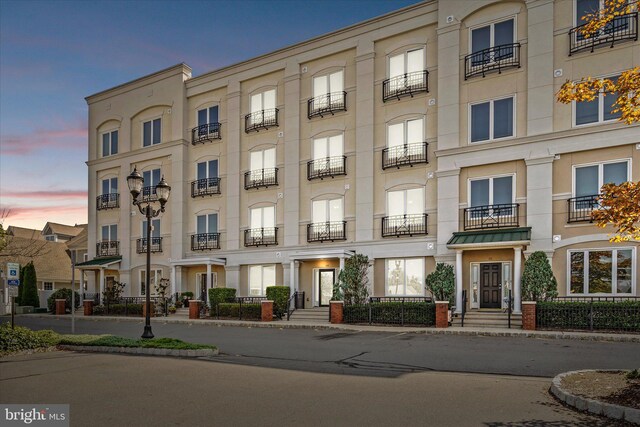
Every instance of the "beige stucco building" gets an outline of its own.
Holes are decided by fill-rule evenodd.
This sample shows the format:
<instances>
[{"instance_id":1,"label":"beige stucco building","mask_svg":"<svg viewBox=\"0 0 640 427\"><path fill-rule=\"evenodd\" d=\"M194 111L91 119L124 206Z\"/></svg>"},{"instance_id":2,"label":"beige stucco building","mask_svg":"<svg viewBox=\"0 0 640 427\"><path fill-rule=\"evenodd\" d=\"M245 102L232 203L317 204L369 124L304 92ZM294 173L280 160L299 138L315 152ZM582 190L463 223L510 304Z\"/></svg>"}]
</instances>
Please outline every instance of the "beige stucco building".
<instances>
[{"instance_id":1,"label":"beige stucco building","mask_svg":"<svg viewBox=\"0 0 640 427\"><path fill-rule=\"evenodd\" d=\"M609 244L609 229L601 230L588 221L593 199L602 183L640 179L640 126L620 124L611 109L611 97L577 105L558 104L553 97L563 82L587 76L613 76L640 63L637 14L627 15L587 43L574 32L585 4L582 0L529 0L523 1L451 0L425 2L246 61L194 77L191 68L184 63L87 97L89 109L89 263L89 286L101 291L110 280L124 281L128 295L142 295L146 245L141 214L132 206L125 179L136 166L151 187L163 176L173 188L166 210L152 225L152 278L169 277L173 292L192 291L197 295L211 287L234 287L240 296L263 295L265 287L280 283L305 292L307 307L328 304L332 283L346 258L355 252L369 255L372 296L425 296L424 279L440 261L456 265L458 310L466 289L469 309L500 307L509 288L514 292L516 313L520 310L520 276L524 260L532 251L543 250L553 265L560 295L639 295L637 243ZM154 197L152 189L140 197Z\"/></svg>"}]
</instances>

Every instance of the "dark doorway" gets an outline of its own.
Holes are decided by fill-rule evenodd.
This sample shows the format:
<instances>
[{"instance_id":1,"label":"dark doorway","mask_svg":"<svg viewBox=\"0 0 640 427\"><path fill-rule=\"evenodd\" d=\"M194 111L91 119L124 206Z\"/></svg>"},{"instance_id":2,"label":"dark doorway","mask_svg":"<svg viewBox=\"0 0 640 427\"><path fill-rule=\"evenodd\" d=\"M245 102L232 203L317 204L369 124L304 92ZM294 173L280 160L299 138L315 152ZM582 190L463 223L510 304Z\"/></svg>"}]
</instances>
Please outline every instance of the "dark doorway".
<instances>
[{"instance_id":1,"label":"dark doorway","mask_svg":"<svg viewBox=\"0 0 640 427\"><path fill-rule=\"evenodd\" d=\"M318 302L319 306L328 306L332 297L333 291L333 286L335 279L335 269L320 269L318 279Z\"/></svg>"},{"instance_id":2,"label":"dark doorway","mask_svg":"<svg viewBox=\"0 0 640 427\"><path fill-rule=\"evenodd\" d=\"M484 263L480 265L481 271L481 276L480 285L481 291L480 308L501 308L501 301L502 263Z\"/></svg>"}]
</instances>

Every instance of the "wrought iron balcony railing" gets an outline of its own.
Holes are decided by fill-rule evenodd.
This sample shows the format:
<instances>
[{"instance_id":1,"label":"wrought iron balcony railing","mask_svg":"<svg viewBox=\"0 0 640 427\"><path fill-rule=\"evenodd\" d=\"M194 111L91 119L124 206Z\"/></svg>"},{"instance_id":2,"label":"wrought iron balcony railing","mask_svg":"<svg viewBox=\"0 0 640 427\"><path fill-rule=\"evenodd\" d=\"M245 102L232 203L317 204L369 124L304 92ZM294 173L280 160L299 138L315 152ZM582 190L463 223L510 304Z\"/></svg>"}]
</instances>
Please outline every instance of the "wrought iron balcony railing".
<instances>
[{"instance_id":1,"label":"wrought iron balcony railing","mask_svg":"<svg viewBox=\"0 0 640 427\"><path fill-rule=\"evenodd\" d=\"M278 168L268 168L266 169L262 169L245 172L244 177L244 188L247 189L274 186L278 186Z\"/></svg>"},{"instance_id":2,"label":"wrought iron balcony railing","mask_svg":"<svg viewBox=\"0 0 640 427\"><path fill-rule=\"evenodd\" d=\"M398 99L408 96L413 97L415 93L428 92L428 71L426 70L408 73L407 73L383 81L383 103L394 98Z\"/></svg>"},{"instance_id":3,"label":"wrought iron balcony railing","mask_svg":"<svg viewBox=\"0 0 640 427\"><path fill-rule=\"evenodd\" d=\"M155 186L148 186L142 188L141 194L137 197L141 198L142 203L143 202L150 202L158 200L156 192Z\"/></svg>"},{"instance_id":4,"label":"wrought iron balcony railing","mask_svg":"<svg viewBox=\"0 0 640 427\"><path fill-rule=\"evenodd\" d=\"M192 129L192 144L194 145L199 143L203 143L209 141L217 140L221 139L221 131L220 133L221 124L216 122L197 126Z\"/></svg>"},{"instance_id":5,"label":"wrought iron balcony railing","mask_svg":"<svg viewBox=\"0 0 640 427\"><path fill-rule=\"evenodd\" d=\"M151 240L151 246L150 244L151 253L155 253L162 252L162 237L152 237ZM147 253L147 238L141 238L136 240L136 250L138 254Z\"/></svg>"},{"instance_id":6,"label":"wrought iron balcony railing","mask_svg":"<svg viewBox=\"0 0 640 427\"><path fill-rule=\"evenodd\" d=\"M428 234L427 229L427 222L428 214L408 214L385 217L382 218L382 237L394 237L420 235L424 235Z\"/></svg>"},{"instance_id":7,"label":"wrought iron balcony railing","mask_svg":"<svg viewBox=\"0 0 640 427\"><path fill-rule=\"evenodd\" d=\"M96 243L96 257L103 257L118 256L120 255L119 248L119 241L111 240L106 241L100 241Z\"/></svg>"},{"instance_id":8,"label":"wrought iron balcony railing","mask_svg":"<svg viewBox=\"0 0 640 427\"><path fill-rule=\"evenodd\" d=\"M520 68L520 43L513 43L487 48L470 54L465 56L465 80L471 77L480 75L484 78L487 73L496 72L501 73L503 69L512 68Z\"/></svg>"},{"instance_id":9,"label":"wrought iron balcony railing","mask_svg":"<svg viewBox=\"0 0 640 427\"><path fill-rule=\"evenodd\" d=\"M323 179L327 177L333 178L337 176L346 175L346 156L336 156L334 157L330 157L309 161L307 164L307 176L308 180L319 179Z\"/></svg>"},{"instance_id":10,"label":"wrought iron balcony railing","mask_svg":"<svg viewBox=\"0 0 640 427\"><path fill-rule=\"evenodd\" d=\"M244 243L245 247L254 246L265 246L278 245L277 235L278 227L271 227L269 228L260 228L248 229L244 231Z\"/></svg>"},{"instance_id":11,"label":"wrought iron balcony railing","mask_svg":"<svg viewBox=\"0 0 640 427\"><path fill-rule=\"evenodd\" d=\"M110 193L97 196L96 201L96 210L105 210L110 209L119 208L119 193Z\"/></svg>"},{"instance_id":12,"label":"wrought iron balcony railing","mask_svg":"<svg viewBox=\"0 0 640 427\"><path fill-rule=\"evenodd\" d=\"M220 185L220 178L215 177L213 178L207 178L196 180L191 182L191 198L202 197L210 195L216 195L221 194Z\"/></svg>"},{"instance_id":13,"label":"wrought iron balcony railing","mask_svg":"<svg viewBox=\"0 0 640 427\"><path fill-rule=\"evenodd\" d=\"M399 168L403 166L408 166L412 167L415 164L428 163L428 142L421 142L385 148L382 152L382 169L385 169L394 167Z\"/></svg>"},{"instance_id":14,"label":"wrought iron balcony railing","mask_svg":"<svg viewBox=\"0 0 640 427\"><path fill-rule=\"evenodd\" d=\"M337 92L320 95L308 100L308 118L310 119L316 116L324 117L324 115L330 114L332 115L336 112L343 111L347 111L346 106L346 91L341 92Z\"/></svg>"},{"instance_id":15,"label":"wrought iron balcony railing","mask_svg":"<svg viewBox=\"0 0 640 427\"><path fill-rule=\"evenodd\" d=\"M587 38L581 33L587 23L573 28L569 32L569 56L583 50L590 50L592 53L596 47L609 45L611 48L618 42L629 40L638 41L638 11L633 13L617 16L603 28Z\"/></svg>"},{"instance_id":16,"label":"wrought iron balcony railing","mask_svg":"<svg viewBox=\"0 0 640 427\"><path fill-rule=\"evenodd\" d=\"M598 200L600 195L596 195L592 195L570 198L567 200L568 206L568 216L567 223L582 222L593 222L592 212L600 207Z\"/></svg>"},{"instance_id":17,"label":"wrought iron balcony railing","mask_svg":"<svg viewBox=\"0 0 640 427\"><path fill-rule=\"evenodd\" d=\"M464 230L488 229L495 228L500 228L519 227L519 204L516 203L512 204L500 204L477 206L464 209Z\"/></svg>"},{"instance_id":18,"label":"wrought iron balcony railing","mask_svg":"<svg viewBox=\"0 0 640 427\"><path fill-rule=\"evenodd\" d=\"M278 126L278 111L277 107L272 109L262 110L247 114L245 117L245 132L247 133L254 132L252 131L258 132L262 129L266 129Z\"/></svg>"},{"instance_id":19,"label":"wrought iron balcony railing","mask_svg":"<svg viewBox=\"0 0 640 427\"><path fill-rule=\"evenodd\" d=\"M307 225L307 242L317 242L346 240L346 221L338 221L336 222L328 222L312 223Z\"/></svg>"},{"instance_id":20,"label":"wrought iron balcony railing","mask_svg":"<svg viewBox=\"0 0 640 427\"><path fill-rule=\"evenodd\" d=\"M220 249L220 233L200 233L191 235L191 251L207 250Z\"/></svg>"}]
</instances>

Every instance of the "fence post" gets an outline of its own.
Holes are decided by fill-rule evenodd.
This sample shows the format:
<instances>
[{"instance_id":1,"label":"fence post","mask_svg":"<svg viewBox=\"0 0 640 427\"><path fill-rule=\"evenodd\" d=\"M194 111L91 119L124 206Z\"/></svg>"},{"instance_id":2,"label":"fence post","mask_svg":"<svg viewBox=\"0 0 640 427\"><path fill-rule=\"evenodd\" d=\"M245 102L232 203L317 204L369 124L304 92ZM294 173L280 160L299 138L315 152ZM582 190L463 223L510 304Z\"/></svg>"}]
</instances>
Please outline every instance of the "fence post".
<instances>
[{"instance_id":1,"label":"fence post","mask_svg":"<svg viewBox=\"0 0 640 427\"><path fill-rule=\"evenodd\" d=\"M593 300L591 299L589 306L589 310L590 310L589 314L590 324L590 331L593 331Z\"/></svg>"},{"instance_id":2,"label":"fence post","mask_svg":"<svg viewBox=\"0 0 640 427\"><path fill-rule=\"evenodd\" d=\"M522 328L525 330L536 330L536 301L522 301Z\"/></svg>"},{"instance_id":3,"label":"fence post","mask_svg":"<svg viewBox=\"0 0 640 427\"><path fill-rule=\"evenodd\" d=\"M404 326L404 298L402 298L401 301L401 326Z\"/></svg>"},{"instance_id":4,"label":"fence post","mask_svg":"<svg viewBox=\"0 0 640 427\"><path fill-rule=\"evenodd\" d=\"M330 323L335 324L339 324L343 323L343 319L344 301L330 301Z\"/></svg>"},{"instance_id":5,"label":"fence post","mask_svg":"<svg viewBox=\"0 0 640 427\"><path fill-rule=\"evenodd\" d=\"M240 299L239 302L239 320L242 320L242 299Z\"/></svg>"},{"instance_id":6,"label":"fence post","mask_svg":"<svg viewBox=\"0 0 640 427\"><path fill-rule=\"evenodd\" d=\"M448 307L449 301L436 301L436 328L448 328Z\"/></svg>"}]
</instances>

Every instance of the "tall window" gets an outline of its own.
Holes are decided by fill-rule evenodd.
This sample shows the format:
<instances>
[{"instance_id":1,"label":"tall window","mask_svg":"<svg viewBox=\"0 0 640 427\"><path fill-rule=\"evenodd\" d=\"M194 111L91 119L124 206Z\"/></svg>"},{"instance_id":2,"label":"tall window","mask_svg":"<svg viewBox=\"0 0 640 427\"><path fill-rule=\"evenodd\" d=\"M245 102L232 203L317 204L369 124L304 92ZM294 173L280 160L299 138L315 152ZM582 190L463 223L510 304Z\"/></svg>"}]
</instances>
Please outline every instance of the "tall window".
<instances>
[{"instance_id":1,"label":"tall window","mask_svg":"<svg viewBox=\"0 0 640 427\"><path fill-rule=\"evenodd\" d=\"M161 226L160 219L152 219L151 222L152 229L151 232L151 238L159 238L161 235L160 231L161 229L160 224ZM146 239L147 235L146 236L147 224L147 220L143 220L142 223L142 234L141 234L144 239Z\"/></svg>"},{"instance_id":2,"label":"tall window","mask_svg":"<svg viewBox=\"0 0 640 427\"><path fill-rule=\"evenodd\" d=\"M513 186L513 176L500 177L480 179L475 179L470 181L470 194L469 199L471 207L505 204L510 204L514 203Z\"/></svg>"},{"instance_id":3,"label":"tall window","mask_svg":"<svg viewBox=\"0 0 640 427\"><path fill-rule=\"evenodd\" d=\"M117 229L117 224L112 224L110 225L103 225L101 228L102 234L101 232L101 237L102 241L106 242L107 241L116 241L118 240Z\"/></svg>"},{"instance_id":4,"label":"tall window","mask_svg":"<svg viewBox=\"0 0 640 427\"><path fill-rule=\"evenodd\" d=\"M274 109L276 106L276 93L275 89L271 89L251 96L250 105L251 113L261 112L259 111Z\"/></svg>"},{"instance_id":5,"label":"tall window","mask_svg":"<svg viewBox=\"0 0 640 427\"><path fill-rule=\"evenodd\" d=\"M339 157L343 156L343 134L333 136L314 139L313 144L313 160L322 160L328 158L335 157Z\"/></svg>"},{"instance_id":6,"label":"tall window","mask_svg":"<svg viewBox=\"0 0 640 427\"><path fill-rule=\"evenodd\" d=\"M211 213L213 214L202 215L198 215L196 219L197 221L196 227L197 227L196 234L218 233L218 213Z\"/></svg>"},{"instance_id":7,"label":"tall window","mask_svg":"<svg viewBox=\"0 0 640 427\"><path fill-rule=\"evenodd\" d=\"M198 110L198 126L203 126L212 123L219 123L218 112L218 106L213 106L205 109Z\"/></svg>"},{"instance_id":8,"label":"tall window","mask_svg":"<svg viewBox=\"0 0 640 427\"><path fill-rule=\"evenodd\" d=\"M514 136L514 97L499 99L470 105L470 114L471 118L470 135L471 142L485 141Z\"/></svg>"},{"instance_id":9,"label":"tall window","mask_svg":"<svg viewBox=\"0 0 640 427\"><path fill-rule=\"evenodd\" d=\"M424 283L425 279L424 270L424 260L420 258L411 258L407 259L387 259L386 268L386 295L393 296L424 296Z\"/></svg>"},{"instance_id":10,"label":"tall window","mask_svg":"<svg viewBox=\"0 0 640 427\"><path fill-rule=\"evenodd\" d=\"M633 290L633 283L637 280L633 264L634 251L630 248L626 249L601 249L569 251L570 278L568 286L570 294L631 294Z\"/></svg>"},{"instance_id":11,"label":"tall window","mask_svg":"<svg viewBox=\"0 0 640 427\"><path fill-rule=\"evenodd\" d=\"M313 97L315 98L314 107L317 108L325 107L330 104L333 99L342 102L342 93L344 90L343 75L343 71L342 70L329 74L313 78ZM326 96L331 94L335 94L332 96Z\"/></svg>"},{"instance_id":12,"label":"tall window","mask_svg":"<svg viewBox=\"0 0 640 427\"><path fill-rule=\"evenodd\" d=\"M201 180L209 178L218 178L218 159L211 160L197 163L197 180Z\"/></svg>"},{"instance_id":13,"label":"tall window","mask_svg":"<svg viewBox=\"0 0 640 427\"><path fill-rule=\"evenodd\" d=\"M424 71L425 67L425 57L423 48L419 48L397 55L389 57L389 78L391 79L402 76L409 73L421 71Z\"/></svg>"},{"instance_id":14,"label":"tall window","mask_svg":"<svg viewBox=\"0 0 640 427\"><path fill-rule=\"evenodd\" d=\"M387 194L387 212L390 217L407 215L424 214L424 188L415 188L417 189L412 189L397 191L389 191Z\"/></svg>"},{"instance_id":15,"label":"tall window","mask_svg":"<svg viewBox=\"0 0 640 427\"><path fill-rule=\"evenodd\" d=\"M103 179L102 182L102 193L103 195L108 194L118 193L118 179L119 178L115 177L113 178Z\"/></svg>"},{"instance_id":16,"label":"tall window","mask_svg":"<svg viewBox=\"0 0 640 427\"><path fill-rule=\"evenodd\" d=\"M594 196L599 194L601 186L607 183L612 183L618 185L629 180L629 162L626 160L583 166L578 166L574 168L574 187L575 197Z\"/></svg>"},{"instance_id":17,"label":"tall window","mask_svg":"<svg viewBox=\"0 0 640 427\"><path fill-rule=\"evenodd\" d=\"M159 118L153 120L147 121L143 123L143 145L144 147L161 143L161 119Z\"/></svg>"},{"instance_id":18,"label":"tall window","mask_svg":"<svg viewBox=\"0 0 640 427\"><path fill-rule=\"evenodd\" d=\"M315 224L320 224L330 222L342 222L344 218L343 211L343 201L342 197L337 199L312 201L312 222Z\"/></svg>"},{"instance_id":19,"label":"tall window","mask_svg":"<svg viewBox=\"0 0 640 427\"><path fill-rule=\"evenodd\" d=\"M511 45L515 42L514 35L514 19L511 19L495 23L471 30L471 53L476 54L486 49L495 48L506 45ZM495 49L493 54L488 53L485 55L474 55L473 66L479 65L493 61L510 58L513 56L513 47L503 47L499 49Z\"/></svg>"},{"instance_id":20,"label":"tall window","mask_svg":"<svg viewBox=\"0 0 640 427\"><path fill-rule=\"evenodd\" d=\"M249 296L262 296L266 294L266 288L269 286L276 286L276 270L275 265L254 265L249 267Z\"/></svg>"},{"instance_id":21,"label":"tall window","mask_svg":"<svg viewBox=\"0 0 640 427\"><path fill-rule=\"evenodd\" d=\"M576 126L594 123L605 122L619 119L621 112L612 112L616 108L612 105L617 101L618 96L614 94L605 95L604 93L599 93L594 100L590 101L574 102L575 110L575 124ZM614 83L617 82L618 77L610 78Z\"/></svg>"},{"instance_id":22,"label":"tall window","mask_svg":"<svg viewBox=\"0 0 640 427\"><path fill-rule=\"evenodd\" d=\"M162 269L151 269L150 272L150 295L156 295L155 286L162 278ZM146 294L146 271L141 269L140 274L140 295L145 296Z\"/></svg>"},{"instance_id":23,"label":"tall window","mask_svg":"<svg viewBox=\"0 0 640 427\"><path fill-rule=\"evenodd\" d=\"M405 149L411 144L424 142L424 120L421 118L404 121L400 123L392 124L387 127L387 144L390 149L388 155L390 158L404 155Z\"/></svg>"},{"instance_id":24,"label":"tall window","mask_svg":"<svg viewBox=\"0 0 640 427\"><path fill-rule=\"evenodd\" d=\"M153 187L153 194L155 194L155 186L160 182L161 174L161 170L159 169L155 169L143 171L143 179L145 187Z\"/></svg>"},{"instance_id":25,"label":"tall window","mask_svg":"<svg viewBox=\"0 0 640 427\"><path fill-rule=\"evenodd\" d=\"M250 211L250 228L254 230L258 231L263 228L272 230L275 226L275 206L266 206L268 207L252 208ZM267 231L265 229L265 234ZM274 231L269 231L272 233Z\"/></svg>"},{"instance_id":26,"label":"tall window","mask_svg":"<svg viewBox=\"0 0 640 427\"><path fill-rule=\"evenodd\" d=\"M103 157L114 155L118 153L118 130L113 131L102 134L102 153Z\"/></svg>"},{"instance_id":27,"label":"tall window","mask_svg":"<svg viewBox=\"0 0 640 427\"><path fill-rule=\"evenodd\" d=\"M266 150L252 151L250 154L250 169L253 173L253 171L260 171L260 172L264 169L271 169L275 168L276 162L276 148L271 148Z\"/></svg>"}]
</instances>

